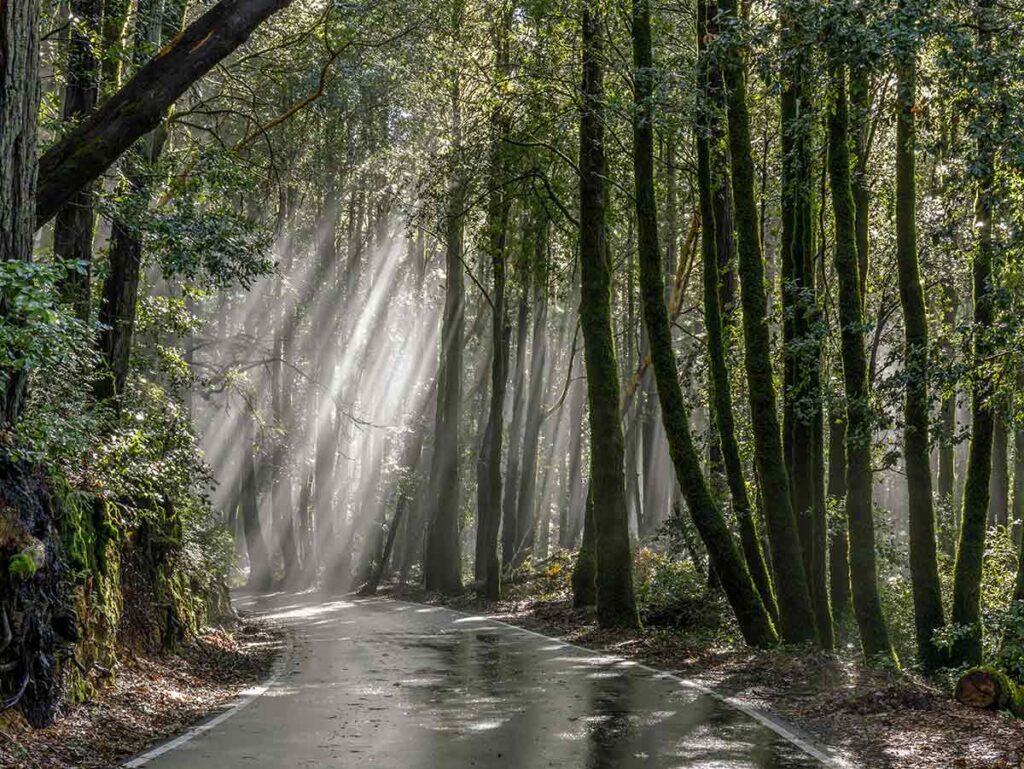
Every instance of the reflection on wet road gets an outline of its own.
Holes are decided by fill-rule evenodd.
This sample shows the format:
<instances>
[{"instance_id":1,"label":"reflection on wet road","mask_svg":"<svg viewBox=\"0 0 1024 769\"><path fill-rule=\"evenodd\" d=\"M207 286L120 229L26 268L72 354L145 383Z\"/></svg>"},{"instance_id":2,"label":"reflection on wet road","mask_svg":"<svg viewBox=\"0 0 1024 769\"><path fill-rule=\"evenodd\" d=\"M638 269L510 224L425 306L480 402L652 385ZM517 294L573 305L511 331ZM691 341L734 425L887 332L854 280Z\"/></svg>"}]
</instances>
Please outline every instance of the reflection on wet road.
<instances>
[{"instance_id":1,"label":"reflection on wet road","mask_svg":"<svg viewBox=\"0 0 1024 769\"><path fill-rule=\"evenodd\" d=\"M296 630L292 664L268 692L226 722L146 764L155 769L266 767L383 767L387 769L493 768L540 769L544 767L605 768L795 769L822 765L760 723L718 701L623 659L599 656L487 620L439 609L379 600L329 600L322 603L316 595L279 595L243 600L242 605L283 622Z\"/></svg>"}]
</instances>

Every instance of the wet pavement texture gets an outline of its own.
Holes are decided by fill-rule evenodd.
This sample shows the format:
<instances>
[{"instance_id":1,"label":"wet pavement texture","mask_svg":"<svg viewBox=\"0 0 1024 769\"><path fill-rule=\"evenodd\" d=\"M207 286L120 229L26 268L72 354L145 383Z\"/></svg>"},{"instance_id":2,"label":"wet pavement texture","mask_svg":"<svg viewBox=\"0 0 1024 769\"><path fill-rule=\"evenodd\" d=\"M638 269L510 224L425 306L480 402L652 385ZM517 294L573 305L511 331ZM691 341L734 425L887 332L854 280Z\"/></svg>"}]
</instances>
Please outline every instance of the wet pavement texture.
<instances>
[{"instance_id":1,"label":"wet pavement texture","mask_svg":"<svg viewBox=\"0 0 1024 769\"><path fill-rule=\"evenodd\" d=\"M792 769L823 766L796 746L742 712L665 676L621 658L602 656L496 622L443 609L381 600L323 600L319 595L281 595L241 599L238 605L288 625L295 639L291 660L274 686L240 712L183 745L144 764L152 769L286 767L382 767L386 769L541 769L545 767L613 768Z\"/></svg>"}]
</instances>

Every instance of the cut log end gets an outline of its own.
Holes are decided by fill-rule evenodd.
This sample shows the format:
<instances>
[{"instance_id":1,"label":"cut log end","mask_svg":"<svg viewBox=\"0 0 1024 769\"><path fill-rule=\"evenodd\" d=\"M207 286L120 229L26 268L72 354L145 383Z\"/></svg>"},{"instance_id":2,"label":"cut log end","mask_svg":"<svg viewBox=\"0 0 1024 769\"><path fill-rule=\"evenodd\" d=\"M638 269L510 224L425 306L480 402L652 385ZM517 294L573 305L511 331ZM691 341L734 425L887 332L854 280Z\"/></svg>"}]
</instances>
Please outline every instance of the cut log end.
<instances>
[{"instance_id":1,"label":"cut log end","mask_svg":"<svg viewBox=\"0 0 1024 769\"><path fill-rule=\"evenodd\" d=\"M955 696L958 701L968 706L985 709L1008 711L1019 717L1024 717L1024 689L1002 671L991 667L980 667L970 670L962 676L956 687Z\"/></svg>"},{"instance_id":2,"label":"cut log end","mask_svg":"<svg viewBox=\"0 0 1024 769\"><path fill-rule=\"evenodd\" d=\"M972 707L987 709L998 708L1002 692L1002 686L998 676L987 670L977 669L969 672L962 677L957 685L955 695L958 701Z\"/></svg>"}]
</instances>

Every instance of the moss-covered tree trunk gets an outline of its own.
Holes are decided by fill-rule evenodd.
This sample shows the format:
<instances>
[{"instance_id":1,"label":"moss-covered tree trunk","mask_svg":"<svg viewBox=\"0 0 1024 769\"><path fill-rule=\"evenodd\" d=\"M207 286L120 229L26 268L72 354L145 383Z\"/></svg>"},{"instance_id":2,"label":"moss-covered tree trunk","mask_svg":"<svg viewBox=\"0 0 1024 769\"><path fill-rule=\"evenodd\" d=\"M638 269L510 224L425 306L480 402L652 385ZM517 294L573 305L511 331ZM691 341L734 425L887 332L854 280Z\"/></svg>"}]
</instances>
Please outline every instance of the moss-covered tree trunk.
<instances>
[{"instance_id":1,"label":"moss-covered tree trunk","mask_svg":"<svg viewBox=\"0 0 1024 769\"><path fill-rule=\"evenodd\" d=\"M951 623L967 629L952 647L951 660L953 664L977 664L981 659L981 636L980 601L982 566L985 545L994 427L992 376L985 361L991 349L990 333L994 320L993 293L993 263L995 247L992 224L995 201L995 143L993 117L987 104L982 104L975 118L976 156L972 165L975 185L974 217L976 238L972 267L974 307L972 394L971 404L972 420L960 531L954 573ZM995 78L992 50L994 0L978 0L976 6L977 85L990 85Z\"/></svg>"},{"instance_id":2,"label":"moss-covered tree trunk","mask_svg":"<svg viewBox=\"0 0 1024 769\"><path fill-rule=\"evenodd\" d=\"M713 568L733 609L745 639L750 645L767 646L778 640L774 628L745 562L709 489L690 433L688 409L684 400L674 353L659 243L655 187L653 135L655 73L652 52L649 0L634 0L632 19L635 100L633 125L634 141L634 173L641 290L643 313L663 422L676 475L695 525L708 551ZM711 288L717 302L718 283L716 279ZM716 254L711 256L717 278Z\"/></svg>"},{"instance_id":3,"label":"moss-covered tree trunk","mask_svg":"<svg viewBox=\"0 0 1024 769\"><path fill-rule=\"evenodd\" d=\"M516 353L511 396L513 400L512 419L509 428L509 440L502 509L501 542L501 552L502 568L507 568L513 560L517 539L517 507L521 473L521 449L526 398L525 387L526 351L529 329L529 287L527 281L521 289L516 320ZM530 271L523 269L523 276L528 275Z\"/></svg>"},{"instance_id":4,"label":"moss-covered tree trunk","mask_svg":"<svg viewBox=\"0 0 1024 769\"><path fill-rule=\"evenodd\" d=\"M909 502L910 564L918 657L925 669L934 669L942 663L941 655L933 640L934 632L945 624L938 572L929 445L928 327L926 309L918 262L916 212L916 52L911 50L898 63L897 80L896 191L896 249L900 295L904 318L905 342L904 360L905 404L904 452Z\"/></svg>"},{"instance_id":5,"label":"moss-covered tree trunk","mask_svg":"<svg viewBox=\"0 0 1024 769\"><path fill-rule=\"evenodd\" d=\"M820 376L821 344L816 321L817 314L814 266L815 249L811 119L812 109L809 84L809 14L796 3L785 3L780 12L782 27L780 51L784 64L781 103L782 175L781 191L782 225L781 262L784 359L783 449L802 550L821 646L830 649L834 643L826 577L825 507L817 492L823 481L823 433L818 422L822 419Z\"/></svg>"},{"instance_id":6,"label":"moss-covered tree trunk","mask_svg":"<svg viewBox=\"0 0 1024 769\"><path fill-rule=\"evenodd\" d=\"M582 540L580 548L571 578L571 583L573 595L573 607L578 608L594 606L597 600L596 595L596 568L594 511L592 494L588 488L586 495L583 519Z\"/></svg>"},{"instance_id":7,"label":"moss-covered tree trunk","mask_svg":"<svg viewBox=\"0 0 1024 769\"><path fill-rule=\"evenodd\" d=\"M743 554L763 604L775 621L779 617L767 564L764 558L743 471L736 432L726 353L721 295L720 253L715 212L715 184L710 144L723 138L713 103L709 105L705 99L713 99L713 90L721 91L721 78L715 71L707 53L706 42L710 25L708 16L715 13L714 4L701 0L698 4L697 31L698 49L701 55L699 68L701 97L700 122L697 132L698 186L701 223L701 243L703 270L703 301L711 382L712 412L720 443L721 454L734 512L738 523ZM727 184L727 179L719 179L717 184Z\"/></svg>"},{"instance_id":8,"label":"moss-covered tree trunk","mask_svg":"<svg viewBox=\"0 0 1024 769\"><path fill-rule=\"evenodd\" d=\"M580 240L581 290L580 316L585 348L591 440L591 469L598 620L602 626L636 627L638 623L633 587L624 472L624 442L619 411L620 388L611 319L611 268L607 234L607 164L605 154L604 26L599 10L584 2L582 13L582 105L580 119Z\"/></svg>"},{"instance_id":9,"label":"moss-covered tree trunk","mask_svg":"<svg viewBox=\"0 0 1024 769\"><path fill-rule=\"evenodd\" d=\"M781 635L786 642L797 643L817 640L817 630L783 455L772 368L764 265L760 239L759 218L754 192L754 169L744 63L733 22L738 18L737 0L720 0L719 9L729 36L721 59L727 92L728 135L739 261L747 376L755 451L755 460L770 541L775 588L779 607Z\"/></svg>"},{"instance_id":10,"label":"moss-covered tree trunk","mask_svg":"<svg viewBox=\"0 0 1024 769\"><path fill-rule=\"evenodd\" d=\"M852 597L863 650L868 659L882 658L894 663L895 655L889 640L878 592L872 498L871 447L872 443L871 416L864 336L862 290L856 243L854 200L851 185L848 129L849 123L845 65L834 53L830 57L829 167L835 227L834 261L839 287L839 315L846 404L846 512L848 527Z\"/></svg>"}]
</instances>

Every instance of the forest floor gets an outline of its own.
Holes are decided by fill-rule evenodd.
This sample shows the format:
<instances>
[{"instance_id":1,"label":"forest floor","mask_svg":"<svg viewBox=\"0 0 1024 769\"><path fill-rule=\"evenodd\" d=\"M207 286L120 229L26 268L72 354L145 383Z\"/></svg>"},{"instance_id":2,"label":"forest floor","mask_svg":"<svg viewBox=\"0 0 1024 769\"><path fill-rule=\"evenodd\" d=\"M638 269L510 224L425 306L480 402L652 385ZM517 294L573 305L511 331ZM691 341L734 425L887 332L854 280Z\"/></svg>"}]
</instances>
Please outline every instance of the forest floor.
<instances>
[{"instance_id":1,"label":"forest floor","mask_svg":"<svg viewBox=\"0 0 1024 769\"><path fill-rule=\"evenodd\" d=\"M420 589L382 588L380 594L407 600L441 603L451 608L478 613L595 651L625 657L706 685L718 693L780 717L863 769L1024 769L1024 721L960 705L946 692L916 675L868 668L854 656L801 649L759 651L707 643L707 634L690 634L684 629L649 628L639 631L609 631L598 628L594 611L574 610L567 598L504 601L496 604L482 603L470 595L445 601L436 596L425 596Z\"/></svg>"},{"instance_id":2,"label":"forest floor","mask_svg":"<svg viewBox=\"0 0 1024 769\"><path fill-rule=\"evenodd\" d=\"M267 679L284 637L280 628L264 621L242 617L231 627L209 631L175 653L156 656L142 656L123 651L112 682L91 701L70 707L52 727L32 731L19 717L0 730L0 766L13 769L95 769L113 767L150 746L172 736L223 707L246 688Z\"/></svg>"}]
</instances>

